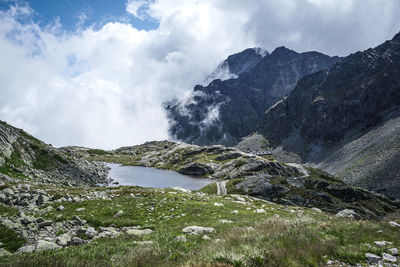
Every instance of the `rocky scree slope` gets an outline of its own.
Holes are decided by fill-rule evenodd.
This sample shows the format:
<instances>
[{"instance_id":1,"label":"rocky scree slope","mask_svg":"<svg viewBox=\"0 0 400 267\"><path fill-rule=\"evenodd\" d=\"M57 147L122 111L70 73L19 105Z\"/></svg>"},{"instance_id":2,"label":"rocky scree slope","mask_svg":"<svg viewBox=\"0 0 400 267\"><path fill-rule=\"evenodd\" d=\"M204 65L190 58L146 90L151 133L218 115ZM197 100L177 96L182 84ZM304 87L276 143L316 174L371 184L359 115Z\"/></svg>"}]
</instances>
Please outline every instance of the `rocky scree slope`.
<instances>
[{"instance_id":1,"label":"rocky scree slope","mask_svg":"<svg viewBox=\"0 0 400 267\"><path fill-rule=\"evenodd\" d=\"M11 126L4 122L0 121L0 180L21 179L47 183L51 183L69 185L93 185L107 182L108 169L104 165L87 161L83 159L79 159L69 156L59 149L52 147L33 137L22 130Z\"/></svg>"},{"instance_id":2,"label":"rocky scree slope","mask_svg":"<svg viewBox=\"0 0 400 267\"><path fill-rule=\"evenodd\" d=\"M178 140L202 145L217 144L233 145L241 138L249 134L254 130L265 110L291 92L298 80L305 75L324 69L341 60L339 57L332 57L316 52L297 53L284 47L279 47L270 54L265 52L262 57L256 49L248 49L229 57L222 65L235 77L226 80L216 79L206 86L197 85L189 98L181 102L175 100L165 104L170 122L170 135Z\"/></svg>"},{"instance_id":3,"label":"rocky scree slope","mask_svg":"<svg viewBox=\"0 0 400 267\"><path fill-rule=\"evenodd\" d=\"M338 174L340 178L353 184L377 191L394 198L400 198L400 167L399 162L400 154L400 131L398 118L400 114L400 34L397 34L394 38L376 47L350 55L328 69L304 77L297 83L296 87L286 99L276 104L265 113L257 130L264 135L273 148L295 154L304 162L312 162L334 173Z\"/></svg>"},{"instance_id":4,"label":"rocky scree slope","mask_svg":"<svg viewBox=\"0 0 400 267\"><path fill-rule=\"evenodd\" d=\"M142 145L121 148L113 151L95 151L79 148L69 148L71 152L89 160L110 162L128 165L152 167L177 171L183 174L203 176L227 180L226 187L229 194L240 194L252 196L277 203L296 206L316 207L332 213L336 213L344 209L351 209L360 216L367 217L377 217L396 210L398 205L382 197L357 188L349 186L332 176L316 169L300 167L295 165L283 164L277 161L270 161L260 157L242 152L236 149L219 145L209 146L200 146L164 141L148 142ZM210 184L201 191L216 194L217 190L216 184Z\"/></svg>"}]
</instances>

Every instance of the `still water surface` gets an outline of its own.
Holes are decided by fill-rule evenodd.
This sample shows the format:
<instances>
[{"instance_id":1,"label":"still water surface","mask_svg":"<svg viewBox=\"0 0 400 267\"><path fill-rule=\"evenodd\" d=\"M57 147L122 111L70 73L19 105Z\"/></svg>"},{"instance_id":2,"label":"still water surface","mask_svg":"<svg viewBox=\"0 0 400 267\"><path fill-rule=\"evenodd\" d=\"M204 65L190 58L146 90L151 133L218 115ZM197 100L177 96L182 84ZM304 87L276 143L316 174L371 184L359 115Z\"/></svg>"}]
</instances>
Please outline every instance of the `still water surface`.
<instances>
[{"instance_id":1,"label":"still water surface","mask_svg":"<svg viewBox=\"0 0 400 267\"><path fill-rule=\"evenodd\" d=\"M215 180L207 178L201 177L196 177L184 175L176 172L145 167L131 166L124 166L116 164L106 164L111 168L110 172L110 176L121 185L126 185L157 188L178 187L191 190L197 190L211 183L215 182Z\"/></svg>"}]
</instances>

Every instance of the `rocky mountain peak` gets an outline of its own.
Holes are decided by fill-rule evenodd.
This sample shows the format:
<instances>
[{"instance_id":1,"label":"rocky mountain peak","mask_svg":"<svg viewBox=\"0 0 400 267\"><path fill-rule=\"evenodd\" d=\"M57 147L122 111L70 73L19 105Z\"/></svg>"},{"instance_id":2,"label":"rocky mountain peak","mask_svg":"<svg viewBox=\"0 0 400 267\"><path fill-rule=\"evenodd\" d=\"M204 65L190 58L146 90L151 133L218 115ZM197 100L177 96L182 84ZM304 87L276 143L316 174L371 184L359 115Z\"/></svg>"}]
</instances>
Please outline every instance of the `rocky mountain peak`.
<instances>
[{"instance_id":1,"label":"rocky mountain peak","mask_svg":"<svg viewBox=\"0 0 400 267\"><path fill-rule=\"evenodd\" d=\"M263 53L259 48L250 48L229 57L220 65L220 69L228 69L236 74L229 72L230 78L226 79L215 79L206 86L196 86L191 97L183 102L177 102L166 104L170 123L170 132L173 138L190 143L205 145L216 144L234 145L241 138L249 134L254 129L263 113L272 105L290 92L301 77L307 74L327 68L341 59L337 57L331 57L318 53L298 53L283 46L274 50L272 54Z\"/></svg>"},{"instance_id":2,"label":"rocky mountain peak","mask_svg":"<svg viewBox=\"0 0 400 267\"><path fill-rule=\"evenodd\" d=\"M206 77L204 84L208 84L212 81L216 79L225 80L233 78L236 78L240 75L248 72L257 65L260 60L269 55L267 51L261 48L257 47L255 48L249 48L244 50L240 52L229 56L221 63L217 67L211 74Z\"/></svg>"},{"instance_id":3,"label":"rocky mountain peak","mask_svg":"<svg viewBox=\"0 0 400 267\"><path fill-rule=\"evenodd\" d=\"M294 51L285 47L286 46L279 46L281 47L277 47L271 54L271 56L282 55L291 55L296 54L298 53Z\"/></svg>"}]
</instances>

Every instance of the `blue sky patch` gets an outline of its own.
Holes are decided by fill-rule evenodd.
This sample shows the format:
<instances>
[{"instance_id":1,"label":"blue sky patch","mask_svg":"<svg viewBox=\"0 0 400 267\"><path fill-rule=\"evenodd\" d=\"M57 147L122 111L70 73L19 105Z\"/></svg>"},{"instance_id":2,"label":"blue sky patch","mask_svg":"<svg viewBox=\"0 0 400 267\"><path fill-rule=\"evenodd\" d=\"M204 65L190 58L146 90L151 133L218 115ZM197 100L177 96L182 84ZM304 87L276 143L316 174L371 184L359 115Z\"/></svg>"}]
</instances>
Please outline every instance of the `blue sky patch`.
<instances>
[{"instance_id":1,"label":"blue sky patch","mask_svg":"<svg viewBox=\"0 0 400 267\"><path fill-rule=\"evenodd\" d=\"M58 19L63 29L69 31L74 31L79 28L84 28L90 26L94 26L96 30L108 22L119 22L128 23L140 30L150 30L158 28L159 24L155 19L148 17L142 20L133 16L126 11L126 0L46 0L0 0L0 10L7 10L10 6L15 4L24 5L28 4L34 11L33 20L41 26L45 26L52 23Z\"/></svg>"}]
</instances>

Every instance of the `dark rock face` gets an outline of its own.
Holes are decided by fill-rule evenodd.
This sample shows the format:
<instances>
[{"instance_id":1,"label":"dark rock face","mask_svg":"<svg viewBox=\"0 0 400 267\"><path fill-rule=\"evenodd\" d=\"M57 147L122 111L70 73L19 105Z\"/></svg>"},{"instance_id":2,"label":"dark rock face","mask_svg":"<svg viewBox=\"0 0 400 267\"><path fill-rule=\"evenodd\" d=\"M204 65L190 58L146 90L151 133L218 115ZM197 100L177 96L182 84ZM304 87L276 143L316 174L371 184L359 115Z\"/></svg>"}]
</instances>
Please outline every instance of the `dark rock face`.
<instances>
[{"instance_id":1,"label":"dark rock face","mask_svg":"<svg viewBox=\"0 0 400 267\"><path fill-rule=\"evenodd\" d=\"M183 141L202 145L217 144L233 145L242 137L247 135L254 130L265 110L290 93L299 79L307 74L327 68L341 59L337 57L330 57L317 52L297 53L281 46L270 54L266 54L262 58L251 50L246 50L227 59L224 63L231 72L239 77L225 80L216 79L207 86L196 85L190 98L184 102L174 102L166 103L166 107L170 121L170 134L175 138Z\"/></svg>"},{"instance_id":2,"label":"dark rock face","mask_svg":"<svg viewBox=\"0 0 400 267\"><path fill-rule=\"evenodd\" d=\"M192 162L194 163L191 163L178 170L179 173L187 175L198 175L196 176L206 175L206 174L211 172L212 170L208 165L196 162Z\"/></svg>"},{"instance_id":3,"label":"dark rock face","mask_svg":"<svg viewBox=\"0 0 400 267\"><path fill-rule=\"evenodd\" d=\"M324 159L330 155L334 155L335 151L345 144L360 137L391 119L398 117L400 113L400 39L398 34L392 39L375 48L353 54L326 70L308 75L299 80L295 88L286 99L269 109L264 115L257 130L264 135L273 147L281 146L284 150L298 154L304 162L323 163ZM361 183L356 180L362 177L358 176L353 182L371 189L384 189L385 177L371 177ZM361 152L355 144L352 152L347 149L347 153L362 153L358 163L354 163L355 168L363 162L363 157L375 150L366 147ZM400 197L400 180L396 183L390 185L392 191L398 191L397 197ZM392 174L396 175L400 169L396 169ZM375 155L374 159L379 159L380 155ZM375 137L368 142L371 142L379 137ZM346 175L340 177L346 180ZM395 198L397 194L390 194ZM334 163L334 158L329 160ZM397 134L393 131L392 136ZM384 140L379 141L382 145Z\"/></svg>"}]
</instances>

